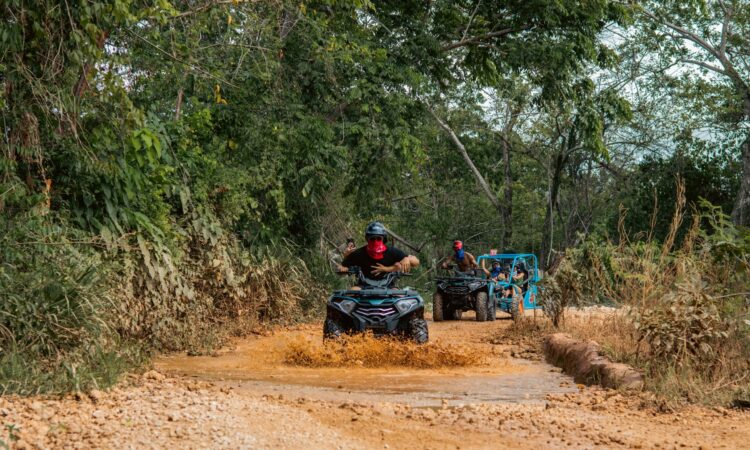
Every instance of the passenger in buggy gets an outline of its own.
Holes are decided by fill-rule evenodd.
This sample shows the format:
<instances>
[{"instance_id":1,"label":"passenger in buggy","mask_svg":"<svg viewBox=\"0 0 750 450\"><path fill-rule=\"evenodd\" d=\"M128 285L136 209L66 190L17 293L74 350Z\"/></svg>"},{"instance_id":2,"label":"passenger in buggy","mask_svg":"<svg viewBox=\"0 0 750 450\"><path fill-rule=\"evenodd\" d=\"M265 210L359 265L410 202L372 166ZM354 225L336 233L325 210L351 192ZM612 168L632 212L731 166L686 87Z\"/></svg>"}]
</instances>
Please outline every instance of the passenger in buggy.
<instances>
[{"instance_id":1,"label":"passenger in buggy","mask_svg":"<svg viewBox=\"0 0 750 450\"><path fill-rule=\"evenodd\" d=\"M485 265L485 261L483 258L482 263L482 270L484 271L488 278L495 282L503 280L507 280L507 276L503 271L500 261L496 260L493 261L491 270L488 270Z\"/></svg>"},{"instance_id":2,"label":"passenger in buggy","mask_svg":"<svg viewBox=\"0 0 750 450\"><path fill-rule=\"evenodd\" d=\"M520 286L523 293L525 293L528 287L529 277L529 273L527 269L525 264L521 261L516 265L515 272L513 276L514 283Z\"/></svg>"}]
</instances>

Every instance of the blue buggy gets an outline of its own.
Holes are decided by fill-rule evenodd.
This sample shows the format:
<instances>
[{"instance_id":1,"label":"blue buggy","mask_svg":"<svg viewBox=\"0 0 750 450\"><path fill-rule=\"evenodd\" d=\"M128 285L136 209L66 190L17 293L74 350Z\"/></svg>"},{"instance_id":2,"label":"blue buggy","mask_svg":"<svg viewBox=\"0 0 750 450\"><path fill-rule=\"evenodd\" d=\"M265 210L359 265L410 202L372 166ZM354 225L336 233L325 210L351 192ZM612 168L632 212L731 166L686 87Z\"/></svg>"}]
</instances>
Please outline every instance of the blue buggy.
<instances>
[{"instance_id":1,"label":"blue buggy","mask_svg":"<svg viewBox=\"0 0 750 450\"><path fill-rule=\"evenodd\" d=\"M481 266L484 260L492 264L496 261L500 263L502 271L505 275L505 279L499 279L495 282L488 284L488 294L490 301L491 314L494 315L496 309L509 313L514 321L519 320L526 309L540 309L541 307L538 303L538 289L537 284L540 280L537 257L533 254L485 254L478 257L478 262Z\"/></svg>"}]
</instances>

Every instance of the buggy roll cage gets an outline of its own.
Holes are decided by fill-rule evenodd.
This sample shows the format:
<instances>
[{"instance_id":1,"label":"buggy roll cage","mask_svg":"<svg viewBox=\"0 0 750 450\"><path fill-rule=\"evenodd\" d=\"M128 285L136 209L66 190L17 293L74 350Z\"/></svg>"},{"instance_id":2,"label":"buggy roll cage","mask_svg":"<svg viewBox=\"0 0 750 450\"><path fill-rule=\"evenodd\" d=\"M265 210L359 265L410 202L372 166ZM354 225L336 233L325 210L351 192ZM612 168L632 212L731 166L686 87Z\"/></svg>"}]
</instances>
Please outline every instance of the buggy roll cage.
<instances>
[{"instance_id":1,"label":"buggy roll cage","mask_svg":"<svg viewBox=\"0 0 750 450\"><path fill-rule=\"evenodd\" d=\"M524 280L523 284L527 284L531 282L536 283L540 281L538 266L538 261L536 255L530 253L522 254L514 254L495 254L497 255L486 254L480 255L476 262L481 266L481 262L484 260L497 261L507 261L512 260L512 262L510 270L511 278L517 266L524 265L530 276L527 280ZM508 285L513 283L507 282L499 282L502 284Z\"/></svg>"}]
</instances>

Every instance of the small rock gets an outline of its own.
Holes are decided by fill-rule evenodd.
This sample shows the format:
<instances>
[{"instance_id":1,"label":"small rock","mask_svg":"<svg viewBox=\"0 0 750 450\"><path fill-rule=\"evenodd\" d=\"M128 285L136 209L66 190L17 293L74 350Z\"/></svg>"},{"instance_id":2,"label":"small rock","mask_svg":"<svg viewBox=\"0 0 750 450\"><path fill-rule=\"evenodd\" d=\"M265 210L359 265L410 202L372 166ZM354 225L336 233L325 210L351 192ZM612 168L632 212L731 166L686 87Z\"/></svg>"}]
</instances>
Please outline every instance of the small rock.
<instances>
[{"instance_id":1,"label":"small rock","mask_svg":"<svg viewBox=\"0 0 750 450\"><path fill-rule=\"evenodd\" d=\"M96 390L91 390L88 394L89 398L95 403L99 403L102 399L104 395L101 391L94 389Z\"/></svg>"},{"instance_id":2,"label":"small rock","mask_svg":"<svg viewBox=\"0 0 750 450\"><path fill-rule=\"evenodd\" d=\"M167 378L166 377L166 376L154 370L149 370L143 374L143 378L146 379L158 381L162 381Z\"/></svg>"},{"instance_id":3,"label":"small rock","mask_svg":"<svg viewBox=\"0 0 750 450\"><path fill-rule=\"evenodd\" d=\"M40 402L36 401L34 401L29 405L29 409L38 414L39 413L44 409L44 405Z\"/></svg>"}]
</instances>

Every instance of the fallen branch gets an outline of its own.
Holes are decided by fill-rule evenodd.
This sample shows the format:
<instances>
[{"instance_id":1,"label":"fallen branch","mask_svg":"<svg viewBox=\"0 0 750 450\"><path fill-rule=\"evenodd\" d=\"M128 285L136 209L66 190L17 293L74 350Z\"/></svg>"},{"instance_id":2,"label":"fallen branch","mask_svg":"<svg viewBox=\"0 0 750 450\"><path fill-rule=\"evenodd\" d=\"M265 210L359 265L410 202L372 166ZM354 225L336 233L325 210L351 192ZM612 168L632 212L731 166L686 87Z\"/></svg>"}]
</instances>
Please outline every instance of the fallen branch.
<instances>
[{"instance_id":1,"label":"fallen branch","mask_svg":"<svg viewBox=\"0 0 750 450\"><path fill-rule=\"evenodd\" d=\"M409 242L397 234L392 231L386 228L386 232L394 239L400 242L411 249L418 253L419 253L426 243L427 242L424 242L418 246L415 245Z\"/></svg>"}]
</instances>

